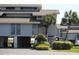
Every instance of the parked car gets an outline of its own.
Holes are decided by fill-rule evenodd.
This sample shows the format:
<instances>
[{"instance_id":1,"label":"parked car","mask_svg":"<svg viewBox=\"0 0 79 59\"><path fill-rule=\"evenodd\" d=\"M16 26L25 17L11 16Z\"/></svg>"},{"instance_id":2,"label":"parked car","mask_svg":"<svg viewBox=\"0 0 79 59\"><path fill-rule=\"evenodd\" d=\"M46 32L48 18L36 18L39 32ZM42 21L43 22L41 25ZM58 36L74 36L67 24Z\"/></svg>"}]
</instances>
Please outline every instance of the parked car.
<instances>
[{"instance_id":1,"label":"parked car","mask_svg":"<svg viewBox=\"0 0 79 59\"><path fill-rule=\"evenodd\" d=\"M75 45L79 45L79 40L76 40Z\"/></svg>"}]
</instances>

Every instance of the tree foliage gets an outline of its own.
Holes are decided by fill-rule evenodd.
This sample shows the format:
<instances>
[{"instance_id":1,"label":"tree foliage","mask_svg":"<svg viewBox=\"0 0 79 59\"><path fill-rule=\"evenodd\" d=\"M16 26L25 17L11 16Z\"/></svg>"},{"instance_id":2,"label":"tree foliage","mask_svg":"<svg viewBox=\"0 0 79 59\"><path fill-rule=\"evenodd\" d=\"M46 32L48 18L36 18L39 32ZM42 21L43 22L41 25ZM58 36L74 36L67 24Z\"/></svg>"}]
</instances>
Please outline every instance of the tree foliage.
<instances>
[{"instance_id":1,"label":"tree foliage","mask_svg":"<svg viewBox=\"0 0 79 59\"><path fill-rule=\"evenodd\" d=\"M71 10L68 12L66 11L63 18L62 19L61 25L66 25L71 24L69 25L78 24L79 22L79 20L77 12Z\"/></svg>"},{"instance_id":2,"label":"tree foliage","mask_svg":"<svg viewBox=\"0 0 79 59\"><path fill-rule=\"evenodd\" d=\"M42 25L45 26L46 30L46 36L47 34L47 30L49 26L49 25L57 23L56 22L56 14L50 14L52 15L47 15L43 16Z\"/></svg>"}]
</instances>

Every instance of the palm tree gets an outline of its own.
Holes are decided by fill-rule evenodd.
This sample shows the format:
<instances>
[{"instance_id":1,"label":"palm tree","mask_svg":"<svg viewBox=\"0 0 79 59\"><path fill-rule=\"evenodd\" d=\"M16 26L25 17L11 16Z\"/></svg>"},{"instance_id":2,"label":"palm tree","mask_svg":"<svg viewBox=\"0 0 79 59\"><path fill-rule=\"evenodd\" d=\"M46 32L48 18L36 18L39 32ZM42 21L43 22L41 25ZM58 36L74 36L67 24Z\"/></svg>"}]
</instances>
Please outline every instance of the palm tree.
<instances>
[{"instance_id":1,"label":"palm tree","mask_svg":"<svg viewBox=\"0 0 79 59\"><path fill-rule=\"evenodd\" d=\"M72 22L72 10L70 10L69 13L67 12L66 11L67 15L65 13L65 19L67 20L66 24L68 25L68 29L65 31L67 31L66 35L65 40L67 39L68 31L70 28L70 26Z\"/></svg>"},{"instance_id":2,"label":"palm tree","mask_svg":"<svg viewBox=\"0 0 79 59\"><path fill-rule=\"evenodd\" d=\"M66 40L68 34L68 30L69 30L71 25L73 24L77 24L77 22L79 22L78 16L76 12L72 12L72 11L71 9L68 13L67 10L64 15L64 18L62 18L62 23L60 24L64 25L64 24L68 25L68 27L65 39Z\"/></svg>"},{"instance_id":3,"label":"palm tree","mask_svg":"<svg viewBox=\"0 0 79 59\"><path fill-rule=\"evenodd\" d=\"M49 15L43 16L42 24L46 29L45 35L46 34L47 36L47 33L49 25L53 24L51 23L55 24L56 22L56 14L53 14Z\"/></svg>"},{"instance_id":4,"label":"palm tree","mask_svg":"<svg viewBox=\"0 0 79 59\"><path fill-rule=\"evenodd\" d=\"M72 23L74 24L78 24L79 22L78 16L76 12L73 12L72 15L72 20L73 18Z\"/></svg>"}]
</instances>

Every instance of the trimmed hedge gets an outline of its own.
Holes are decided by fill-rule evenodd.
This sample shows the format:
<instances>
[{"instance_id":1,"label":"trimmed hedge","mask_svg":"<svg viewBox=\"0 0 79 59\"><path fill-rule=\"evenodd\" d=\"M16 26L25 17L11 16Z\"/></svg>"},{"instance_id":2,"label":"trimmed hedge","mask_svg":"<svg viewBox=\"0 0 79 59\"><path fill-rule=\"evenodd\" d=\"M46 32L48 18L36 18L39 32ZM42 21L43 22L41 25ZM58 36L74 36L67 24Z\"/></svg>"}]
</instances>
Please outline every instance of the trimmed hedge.
<instances>
[{"instance_id":1,"label":"trimmed hedge","mask_svg":"<svg viewBox=\"0 0 79 59\"><path fill-rule=\"evenodd\" d=\"M49 46L36 46L36 49L39 50L48 50L49 48Z\"/></svg>"},{"instance_id":2,"label":"trimmed hedge","mask_svg":"<svg viewBox=\"0 0 79 59\"><path fill-rule=\"evenodd\" d=\"M36 47L37 50L48 50L50 46L51 45L47 42L42 42L44 43L37 44Z\"/></svg>"},{"instance_id":3,"label":"trimmed hedge","mask_svg":"<svg viewBox=\"0 0 79 59\"><path fill-rule=\"evenodd\" d=\"M63 50L67 49L65 50L70 49L73 47L73 43L72 43L69 41L54 41L52 45L52 49L61 50L65 49Z\"/></svg>"},{"instance_id":4,"label":"trimmed hedge","mask_svg":"<svg viewBox=\"0 0 79 59\"><path fill-rule=\"evenodd\" d=\"M49 46L51 45L47 42L43 42L43 44L47 45L45 46Z\"/></svg>"}]
</instances>

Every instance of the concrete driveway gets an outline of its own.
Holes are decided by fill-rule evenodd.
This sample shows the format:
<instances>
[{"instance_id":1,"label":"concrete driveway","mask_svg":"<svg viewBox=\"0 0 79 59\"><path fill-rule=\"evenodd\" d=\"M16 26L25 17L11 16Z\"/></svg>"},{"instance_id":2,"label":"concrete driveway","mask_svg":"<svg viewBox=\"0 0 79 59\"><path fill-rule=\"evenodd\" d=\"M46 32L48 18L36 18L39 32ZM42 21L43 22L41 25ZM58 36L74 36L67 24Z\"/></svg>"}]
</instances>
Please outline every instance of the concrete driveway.
<instances>
[{"instance_id":1,"label":"concrete driveway","mask_svg":"<svg viewBox=\"0 0 79 59\"><path fill-rule=\"evenodd\" d=\"M66 52L56 52L44 50L38 50L26 49L0 49L0 55L79 55L79 53Z\"/></svg>"}]
</instances>

